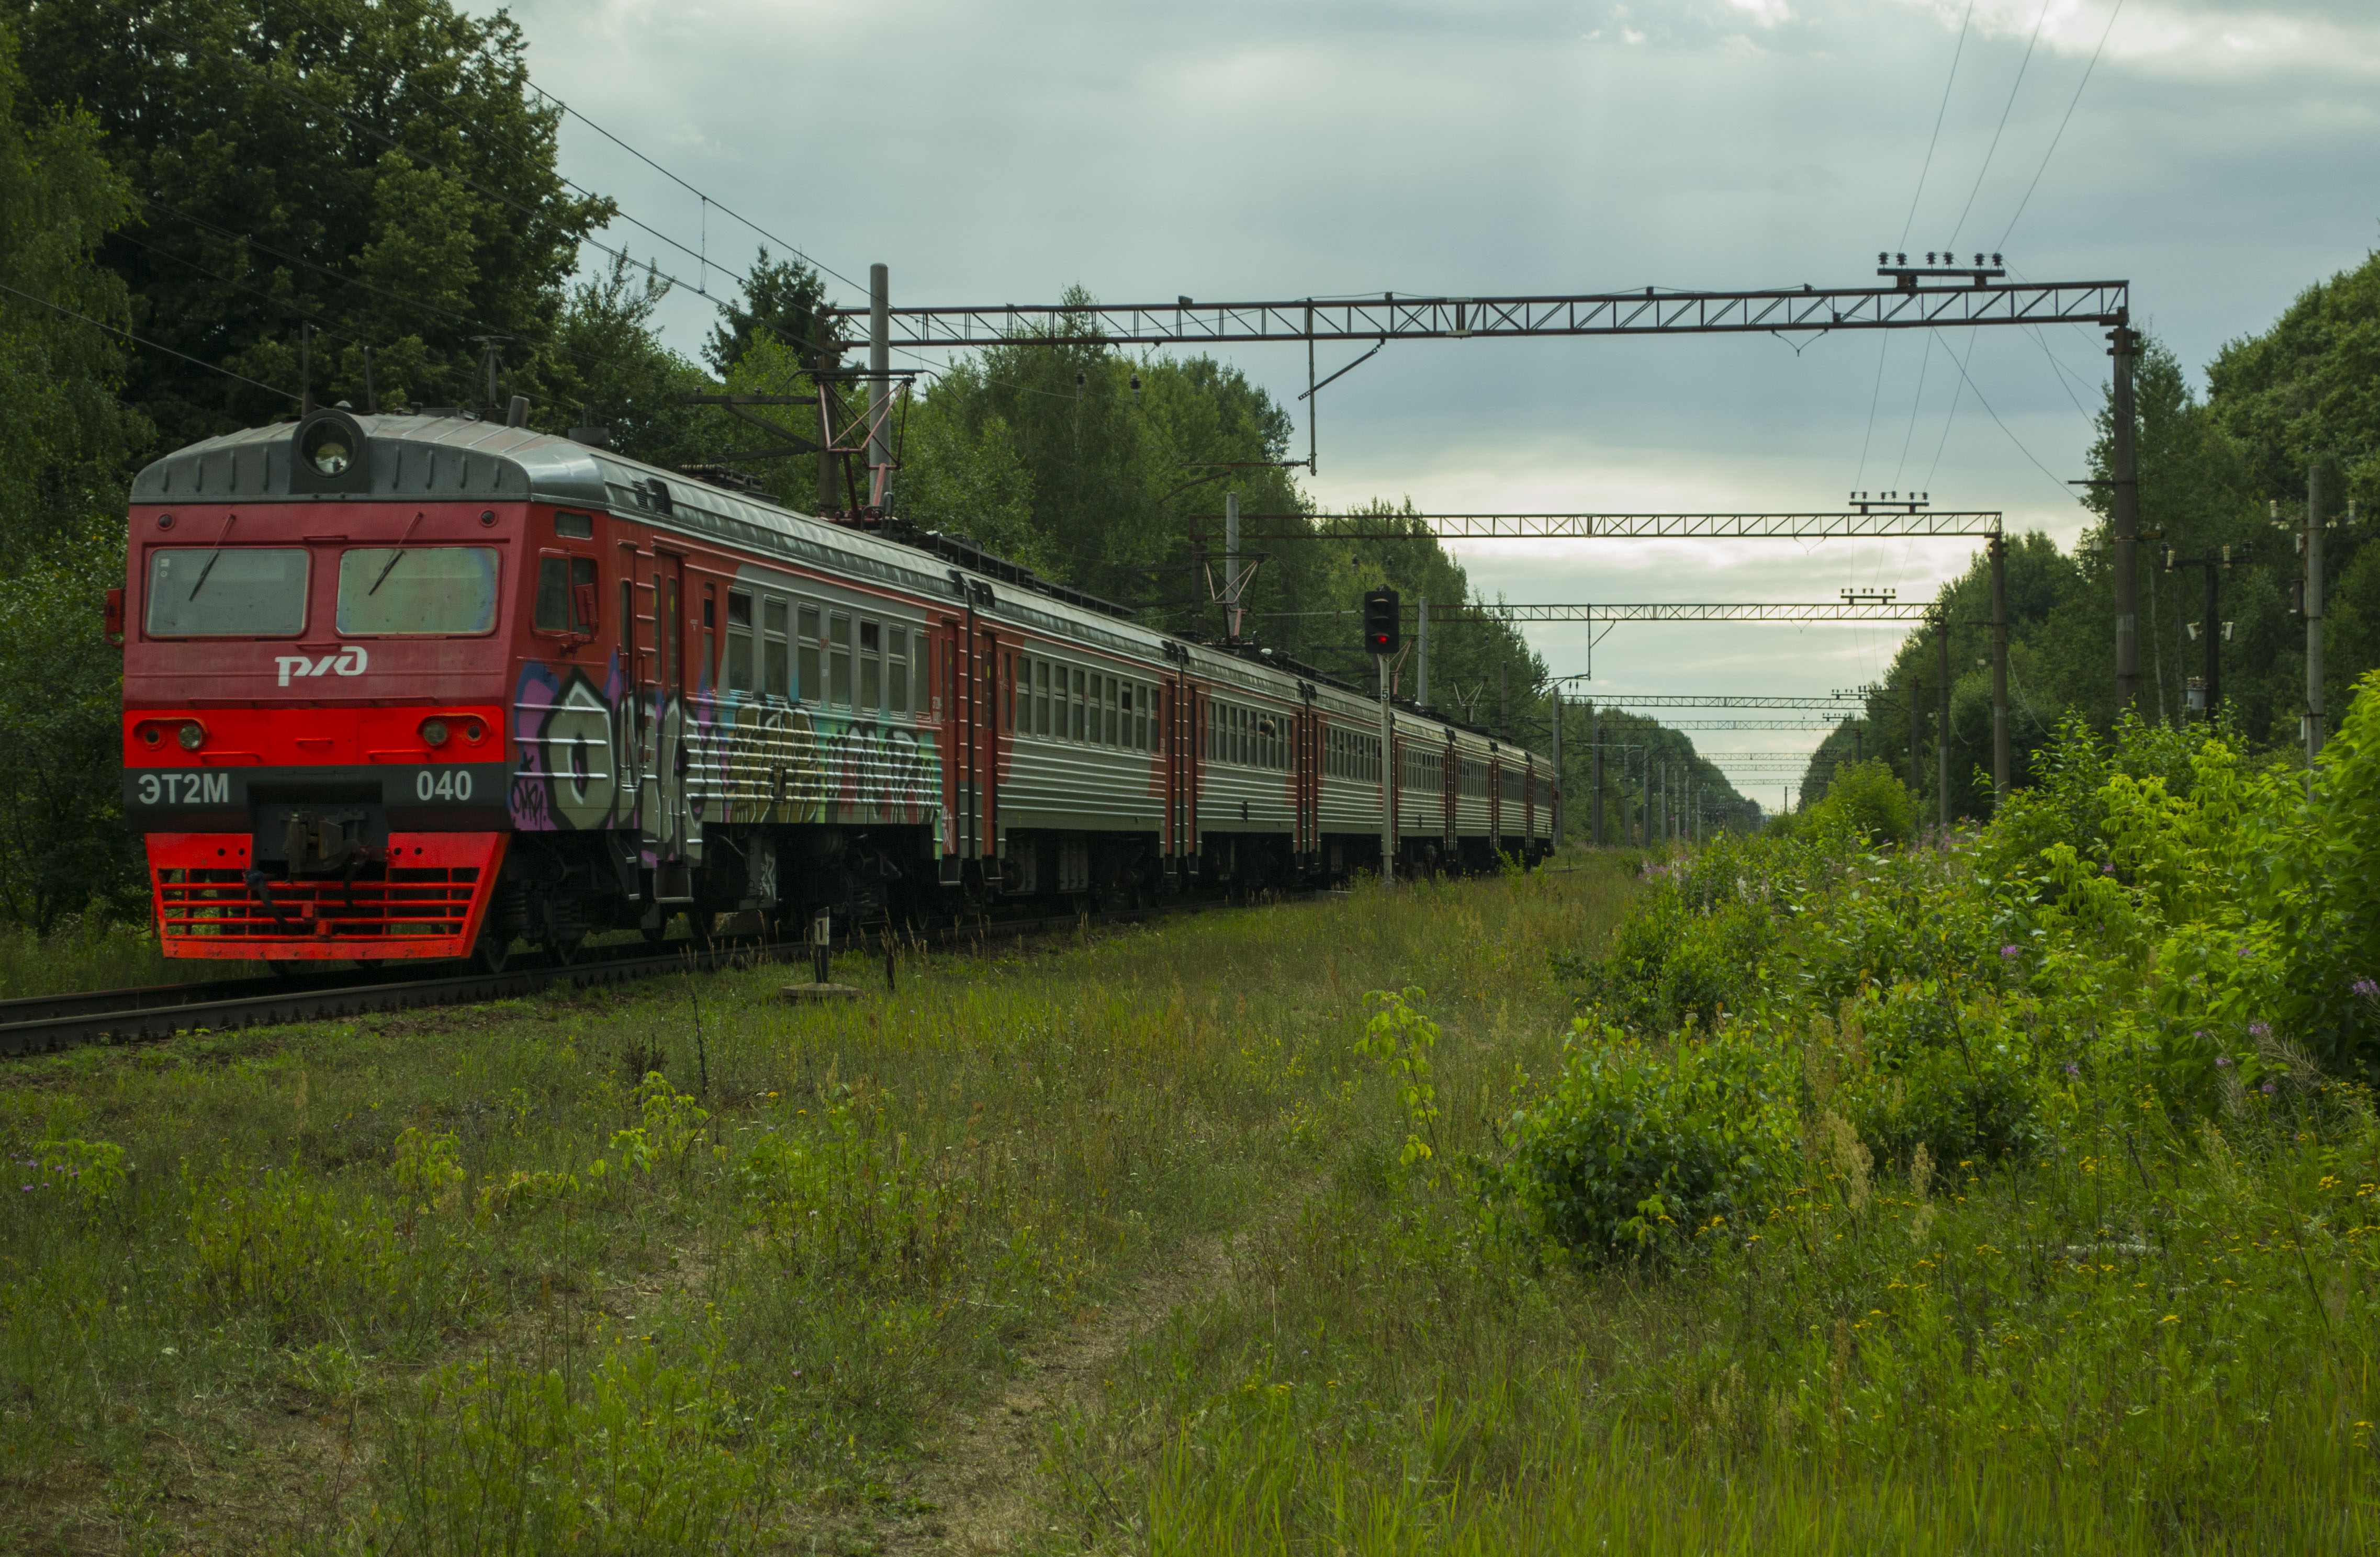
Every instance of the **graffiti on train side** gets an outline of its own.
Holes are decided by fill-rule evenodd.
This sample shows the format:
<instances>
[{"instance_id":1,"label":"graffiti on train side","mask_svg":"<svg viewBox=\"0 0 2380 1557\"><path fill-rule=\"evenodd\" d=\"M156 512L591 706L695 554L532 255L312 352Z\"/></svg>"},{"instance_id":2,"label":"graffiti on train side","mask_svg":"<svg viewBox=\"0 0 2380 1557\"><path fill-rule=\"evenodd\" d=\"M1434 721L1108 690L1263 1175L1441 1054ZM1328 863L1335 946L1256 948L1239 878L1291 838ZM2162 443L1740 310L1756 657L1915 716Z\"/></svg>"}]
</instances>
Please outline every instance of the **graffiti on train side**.
<instances>
[{"instance_id":1,"label":"graffiti on train side","mask_svg":"<svg viewBox=\"0 0 2380 1557\"><path fill-rule=\"evenodd\" d=\"M521 756L509 807L516 827L530 831L630 827L671 837L679 823L932 824L940 819L941 762L930 738L911 728L733 694L687 698L629 694L616 657L597 678L576 666L528 665L517 681L514 701L515 733Z\"/></svg>"}]
</instances>

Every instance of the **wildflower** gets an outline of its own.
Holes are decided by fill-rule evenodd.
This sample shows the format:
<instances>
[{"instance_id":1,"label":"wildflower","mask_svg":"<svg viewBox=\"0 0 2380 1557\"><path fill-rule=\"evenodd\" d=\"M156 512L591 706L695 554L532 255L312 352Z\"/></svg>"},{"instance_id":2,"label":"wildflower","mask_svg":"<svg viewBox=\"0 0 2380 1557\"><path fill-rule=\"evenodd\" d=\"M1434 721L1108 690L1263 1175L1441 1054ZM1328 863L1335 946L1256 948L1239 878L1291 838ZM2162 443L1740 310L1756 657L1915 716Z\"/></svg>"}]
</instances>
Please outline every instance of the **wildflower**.
<instances>
[{"instance_id":1,"label":"wildflower","mask_svg":"<svg viewBox=\"0 0 2380 1557\"><path fill-rule=\"evenodd\" d=\"M2103 864L2101 874L2105 875L2114 875L2116 872L2116 866L2111 861Z\"/></svg>"},{"instance_id":2,"label":"wildflower","mask_svg":"<svg viewBox=\"0 0 2380 1557\"><path fill-rule=\"evenodd\" d=\"M2271 1030L2268 1024L2262 1021L2252 1021L2248 1027L2248 1032L2252 1037L2260 1040L2269 1038Z\"/></svg>"},{"instance_id":3,"label":"wildflower","mask_svg":"<svg viewBox=\"0 0 2380 1557\"><path fill-rule=\"evenodd\" d=\"M2368 1000L2380 1000L2380 983L2368 976L2358 977L2352 986L2353 993L2360 997Z\"/></svg>"},{"instance_id":4,"label":"wildflower","mask_svg":"<svg viewBox=\"0 0 2380 1557\"><path fill-rule=\"evenodd\" d=\"M2170 1324L2179 1322L2178 1315L2172 1314L2168 1314L2161 1319L2160 1323Z\"/></svg>"},{"instance_id":5,"label":"wildflower","mask_svg":"<svg viewBox=\"0 0 2380 1557\"><path fill-rule=\"evenodd\" d=\"M2016 945L2009 944L2002 947L1999 954L2003 960L2012 960L2020 956L2020 948Z\"/></svg>"},{"instance_id":6,"label":"wildflower","mask_svg":"<svg viewBox=\"0 0 2380 1557\"><path fill-rule=\"evenodd\" d=\"M2079 1065L2070 1061L2064 1066L2065 1073L2070 1076L2079 1075Z\"/></svg>"},{"instance_id":7,"label":"wildflower","mask_svg":"<svg viewBox=\"0 0 2380 1557\"><path fill-rule=\"evenodd\" d=\"M2217 1056L2215 1060L2215 1065L2218 1068L2228 1068L2233 1063L2228 1056Z\"/></svg>"},{"instance_id":8,"label":"wildflower","mask_svg":"<svg viewBox=\"0 0 2380 1557\"><path fill-rule=\"evenodd\" d=\"M2269 1096L2275 1093L2275 1084L2268 1080L2264 1083L2259 1090L2265 1095Z\"/></svg>"}]
</instances>

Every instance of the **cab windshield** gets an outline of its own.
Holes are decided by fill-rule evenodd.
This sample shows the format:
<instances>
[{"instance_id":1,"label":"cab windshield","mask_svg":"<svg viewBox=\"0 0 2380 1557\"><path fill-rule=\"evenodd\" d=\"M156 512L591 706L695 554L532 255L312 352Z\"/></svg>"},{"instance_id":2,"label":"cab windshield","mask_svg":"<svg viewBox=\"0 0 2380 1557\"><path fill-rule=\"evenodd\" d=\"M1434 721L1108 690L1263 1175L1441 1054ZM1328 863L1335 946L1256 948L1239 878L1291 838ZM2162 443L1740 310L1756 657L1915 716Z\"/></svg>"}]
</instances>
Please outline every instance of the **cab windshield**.
<instances>
[{"instance_id":1,"label":"cab windshield","mask_svg":"<svg viewBox=\"0 0 2380 1557\"><path fill-rule=\"evenodd\" d=\"M304 630L310 559L303 548L162 548L150 552L146 597L146 630L152 636L293 636Z\"/></svg>"},{"instance_id":2,"label":"cab windshield","mask_svg":"<svg viewBox=\"0 0 2380 1557\"><path fill-rule=\"evenodd\" d=\"M341 556L336 614L337 632L342 635L468 635L488 633L494 625L498 595L498 564L496 549L484 547L352 548Z\"/></svg>"}]
</instances>

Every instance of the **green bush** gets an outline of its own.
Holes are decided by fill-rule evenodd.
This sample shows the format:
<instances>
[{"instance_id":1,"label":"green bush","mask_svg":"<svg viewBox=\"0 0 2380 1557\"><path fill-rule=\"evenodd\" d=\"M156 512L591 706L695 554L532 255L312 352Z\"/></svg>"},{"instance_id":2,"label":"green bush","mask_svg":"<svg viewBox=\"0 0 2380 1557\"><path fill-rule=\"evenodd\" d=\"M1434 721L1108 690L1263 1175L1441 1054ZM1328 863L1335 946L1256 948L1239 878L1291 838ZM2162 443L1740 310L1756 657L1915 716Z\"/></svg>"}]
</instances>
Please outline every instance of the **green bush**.
<instances>
[{"instance_id":1,"label":"green bush","mask_svg":"<svg viewBox=\"0 0 2380 1557\"><path fill-rule=\"evenodd\" d=\"M1922 1146L1933 1163L2016 1163L2030 1159L2041 1142L2038 1063L2029 1046L2020 1046L1985 1012L1959 1010L1947 1003L1938 984L1903 984L1847 1007L1840 1039L1821 1021L1804 1056L1813 1107L1840 1113L1880 1160L1907 1167Z\"/></svg>"},{"instance_id":2,"label":"green bush","mask_svg":"<svg viewBox=\"0 0 2380 1557\"><path fill-rule=\"evenodd\" d=\"M1823 832L1840 829L1872 848L1906 843L1914 834L1917 812L1915 799L1882 761L1872 760L1838 766L1822 798L1809 808L1802 827Z\"/></svg>"},{"instance_id":3,"label":"green bush","mask_svg":"<svg viewBox=\"0 0 2380 1557\"><path fill-rule=\"evenodd\" d=\"M1793 1069L1780 1053L1733 1031L1659 1055L1583 1018L1574 1023L1561 1081L1542 1104L1515 1117L1510 1184L1536 1230L1591 1261L1634 1253L1720 1223L1748 1220L1779 1193L1797 1157Z\"/></svg>"},{"instance_id":4,"label":"green bush","mask_svg":"<svg viewBox=\"0 0 2380 1557\"><path fill-rule=\"evenodd\" d=\"M1648 887L1619 930L1609 955L1592 961L1560 953L1552 959L1556 976L1572 984L1581 1008L1601 1012L1639 1035L1662 1035L1676 1032L1691 1020L1706 1032L1719 1024L1723 1012L1741 1008L1755 996L1763 965L1776 939L1775 918L1763 908L1734 899L1699 910L1691 899L1698 882L1666 875Z\"/></svg>"}]
</instances>

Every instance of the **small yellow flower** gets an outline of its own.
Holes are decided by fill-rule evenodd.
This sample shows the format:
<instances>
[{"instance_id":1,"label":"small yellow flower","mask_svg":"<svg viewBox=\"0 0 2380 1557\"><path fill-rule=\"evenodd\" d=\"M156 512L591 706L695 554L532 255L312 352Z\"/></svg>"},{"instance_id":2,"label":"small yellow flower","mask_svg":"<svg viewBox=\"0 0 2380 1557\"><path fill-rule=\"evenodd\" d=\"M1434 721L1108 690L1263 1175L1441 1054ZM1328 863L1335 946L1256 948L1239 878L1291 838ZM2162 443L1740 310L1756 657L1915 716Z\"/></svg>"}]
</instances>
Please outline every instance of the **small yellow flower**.
<instances>
[{"instance_id":1,"label":"small yellow flower","mask_svg":"<svg viewBox=\"0 0 2380 1557\"><path fill-rule=\"evenodd\" d=\"M2178 1314L2168 1314L2161 1319L2159 1322L2165 1324L2170 1324L2179 1322Z\"/></svg>"}]
</instances>

